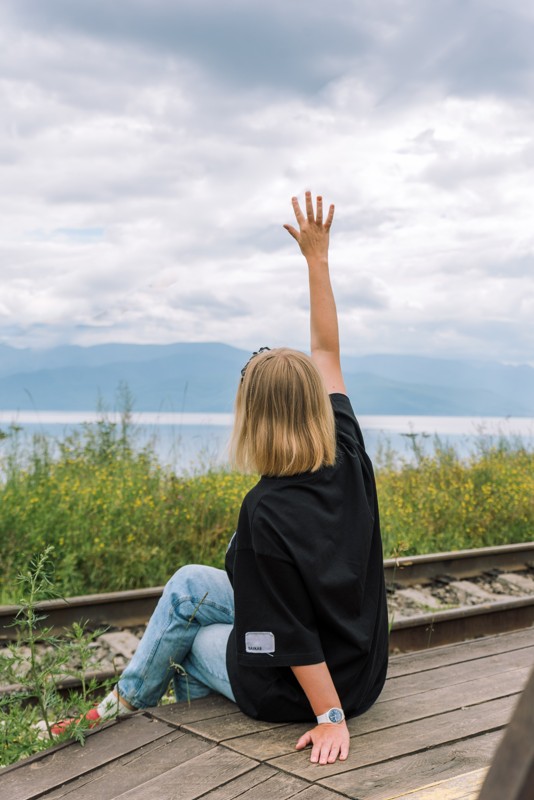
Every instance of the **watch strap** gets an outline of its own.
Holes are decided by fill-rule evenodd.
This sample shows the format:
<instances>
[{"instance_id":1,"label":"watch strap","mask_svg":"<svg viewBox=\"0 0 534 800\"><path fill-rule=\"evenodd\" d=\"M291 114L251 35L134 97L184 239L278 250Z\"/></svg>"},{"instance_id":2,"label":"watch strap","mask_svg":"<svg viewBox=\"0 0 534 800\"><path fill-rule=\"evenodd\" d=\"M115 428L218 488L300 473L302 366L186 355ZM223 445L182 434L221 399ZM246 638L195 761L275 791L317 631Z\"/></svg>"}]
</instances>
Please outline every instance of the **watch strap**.
<instances>
[{"instance_id":1,"label":"watch strap","mask_svg":"<svg viewBox=\"0 0 534 800\"><path fill-rule=\"evenodd\" d=\"M322 724L326 723L335 724L340 724L345 718L344 711L340 708L335 707L330 709L326 712L318 716L317 717L317 724Z\"/></svg>"}]
</instances>

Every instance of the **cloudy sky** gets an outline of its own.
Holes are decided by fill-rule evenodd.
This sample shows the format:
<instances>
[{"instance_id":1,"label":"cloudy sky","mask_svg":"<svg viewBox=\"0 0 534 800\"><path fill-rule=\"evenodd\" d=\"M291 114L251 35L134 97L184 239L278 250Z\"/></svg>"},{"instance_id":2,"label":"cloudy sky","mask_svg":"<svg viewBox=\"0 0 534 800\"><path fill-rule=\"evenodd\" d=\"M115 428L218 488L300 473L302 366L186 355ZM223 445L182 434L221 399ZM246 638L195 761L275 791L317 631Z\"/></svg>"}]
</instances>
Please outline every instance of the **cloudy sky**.
<instances>
[{"instance_id":1,"label":"cloudy sky","mask_svg":"<svg viewBox=\"0 0 534 800\"><path fill-rule=\"evenodd\" d=\"M309 188L337 204L331 250L331 270L338 306L345 353L405 353L534 363L534 200L534 6L521 0L335 0L284 0L3 0L0 12L0 205L0 344L43 347L66 343L220 341L249 349L265 344L307 347L306 265L281 224L292 221L290 197Z\"/></svg>"}]
</instances>

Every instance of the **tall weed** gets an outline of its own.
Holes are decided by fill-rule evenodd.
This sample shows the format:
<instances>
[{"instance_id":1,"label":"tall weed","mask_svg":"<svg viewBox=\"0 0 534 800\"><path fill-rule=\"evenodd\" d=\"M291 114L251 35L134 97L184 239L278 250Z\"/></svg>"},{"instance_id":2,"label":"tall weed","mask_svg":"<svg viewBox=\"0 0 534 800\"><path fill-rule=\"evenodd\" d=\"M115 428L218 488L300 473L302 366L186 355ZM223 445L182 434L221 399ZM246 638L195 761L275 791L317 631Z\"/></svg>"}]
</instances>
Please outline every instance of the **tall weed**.
<instances>
[{"instance_id":1,"label":"tall weed","mask_svg":"<svg viewBox=\"0 0 534 800\"><path fill-rule=\"evenodd\" d=\"M410 460L393 458L391 453L383 453L377 468L377 478L385 554L400 550L412 554L499 545L532 540L534 528L534 453L517 440L511 441L501 437L496 440L479 438L471 455L463 459L450 447L435 439L433 452L429 454L415 446Z\"/></svg>"},{"instance_id":2,"label":"tall weed","mask_svg":"<svg viewBox=\"0 0 534 800\"><path fill-rule=\"evenodd\" d=\"M34 437L29 448L23 446L19 431L13 429L0 444L0 473L0 542L2 553L2 573L0 579L0 602L12 602L15 576L24 569L28 559L50 546L54 547L55 584L63 596L163 584L173 570L186 563L199 562L222 566L226 546L235 528L241 499L256 479L223 470L211 470L203 474L179 477L159 463L152 447L136 447L135 431L124 415L120 423L111 422L104 417L94 424L88 424L55 445L43 437Z\"/></svg>"}]
</instances>

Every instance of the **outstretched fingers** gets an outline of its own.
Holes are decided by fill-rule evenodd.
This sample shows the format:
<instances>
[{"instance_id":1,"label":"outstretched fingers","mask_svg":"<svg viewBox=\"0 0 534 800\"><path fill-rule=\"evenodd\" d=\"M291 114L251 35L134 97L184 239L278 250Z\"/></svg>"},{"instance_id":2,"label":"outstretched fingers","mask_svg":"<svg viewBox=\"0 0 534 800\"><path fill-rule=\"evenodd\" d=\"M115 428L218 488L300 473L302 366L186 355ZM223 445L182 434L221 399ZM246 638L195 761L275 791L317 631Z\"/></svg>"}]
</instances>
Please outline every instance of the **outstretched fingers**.
<instances>
[{"instance_id":1,"label":"outstretched fingers","mask_svg":"<svg viewBox=\"0 0 534 800\"><path fill-rule=\"evenodd\" d=\"M317 210L315 215L311 191L306 191L305 196L306 217L300 207L297 197L292 197L291 201L297 222L301 228L307 222L311 224L323 225L323 199L321 195L317 196L316 201ZM329 211L324 226L327 230L331 227L334 215L334 205L330 204ZM291 226L284 225L288 231Z\"/></svg>"},{"instance_id":2,"label":"outstretched fingers","mask_svg":"<svg viewBox=\"0 0 534 800\"><path fill-rule=\"evenodd\" d=\"M297 197L292 197L292 204L296 219L300 227L305 222L305 218L303 213L300 207Z\"/></svg>"},{"instance_id":3,"label":"outstretched fingers","mask_svg":"<svg viewBox=\"0 0 534 800\"><path fill-rule=\"evenodd\" d=\"M306 257L312 254L321 255L328 250L328 235L334 216L334 204L330 205L326 219L323 223L323 199L320 194L316 199L316 214L310 190L305 192L305 212L301 209L297 197L293 196L291 200L298 228L288 224L282 225L297 242Z\"/></svg>"},{"instance_id":4,"label":"outstretched fingers","mask_svg":"<svg viewBox=\"0 0 534 800\"><path fill-rule=\"evenodd\" d=\"M306 211L307 217L309 223L313 223L315 220L314 214L313 203L312 199L311 192L307 191L305 194Z\"/></svg>"},{"instance_id":5,"label":"outstretched fingers","mask_svg":"<svg viewBox=\"0 0 534 800\"><path fill-rule=\"evenodd\" d=\"M283 226L285 230L287 230L290 235L298 242L299 240L299 232L292 226L288 224L284 224Z\"/></svg>"},{"instance_id":6,"label":"outstretched fingers","mask_svg":"<svg viewBox=\"0 0 534 800\"><path fill-rule=\"evenodd\" d=\"M326 230L329 230L331 226L333 221L335 208L334 204L330 204L329 210L324 226Z\"/></svg>"},{"instance_id":7,"label":"outstretched fingers","mask_svg":"<svg viewBox=\"0 0 534 800\"><path fill-rule=\"evenodd\" d=\"M305 196L306 198L306 206L307 218L309 223L315 223L319 226L323 226L323 199L321 195L317 196L316 201L316 215L314 216L313 202L312 199L311 192L307 191ZM334 205L330 204L329 211L324 226L326 230L329 230L332 224L334 215Z\"/></svg>"},{"instance_id":8,"label":"outstretched fingers","mask_svg":"<svg viewBox=\"0 0 534 800\"><path fill-rule=\"evenodd\" d=\"M322 196L318 196L316 201L317 205L316 222L318 225L322 225L323 219L323 203Z\"/></svg>"}]
</instances>

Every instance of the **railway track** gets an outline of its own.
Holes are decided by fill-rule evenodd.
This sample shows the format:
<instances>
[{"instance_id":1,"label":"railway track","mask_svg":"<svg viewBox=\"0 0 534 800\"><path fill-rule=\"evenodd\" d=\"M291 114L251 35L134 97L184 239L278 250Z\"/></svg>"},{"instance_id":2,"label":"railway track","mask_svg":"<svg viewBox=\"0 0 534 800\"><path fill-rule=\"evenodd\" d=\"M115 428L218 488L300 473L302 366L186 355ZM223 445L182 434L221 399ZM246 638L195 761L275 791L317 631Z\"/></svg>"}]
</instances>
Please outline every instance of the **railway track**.
<instances>
[{"instance_id":1,"label":"railway track","mask_svg":"<svg viewBox=\"0 0 534 800\"><path fill-rule=\"evenodd\" d=\"M486 635L493 635L534 625L534 541L527 543L417 556L409 558L389 559L384 562L386 583L388 590L391 625L390 644L392 651L408 651L449 644Z\"/></svg>"},{"instance_id":2,"label":"railway track","mask_svg":"<svg viewBox=\"0 0 534 800\"><path fill-rule=\"evenodd\" d=\"M534 624L534 542L529 543L384 560L384 564L391 624L390 645L392 651L412 651L528 627ZM58 634L75 622L85 622L89 629L108 627L112 630L137 628L146 624L161 594L163 587L83 596L43 602L38 605L38 613L44 617L42 623ZM0 644L16 640L16 629L12 626L18 606L1 606L0 611ZM96 670L91 674L100 681L117 675L123 670L115 663L112 668ZM125 650L119 652L124 662L129 657L133 635L126 633L129 643ZM63 689L74 688L76 680L65 679ZM2 687L4 692L16 687Z\"/></svg>"}]
</instances>

